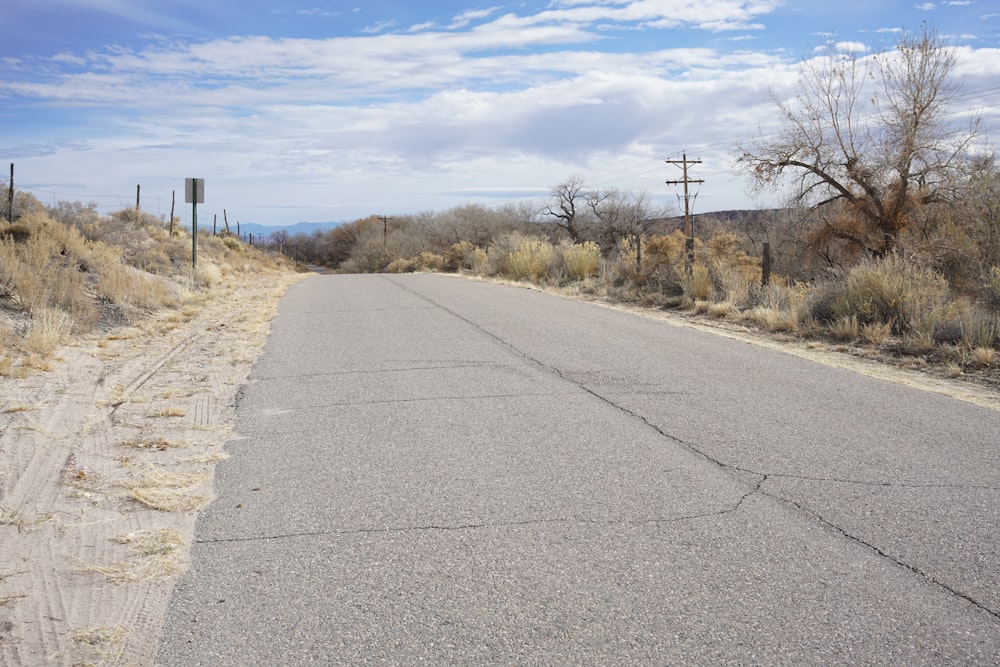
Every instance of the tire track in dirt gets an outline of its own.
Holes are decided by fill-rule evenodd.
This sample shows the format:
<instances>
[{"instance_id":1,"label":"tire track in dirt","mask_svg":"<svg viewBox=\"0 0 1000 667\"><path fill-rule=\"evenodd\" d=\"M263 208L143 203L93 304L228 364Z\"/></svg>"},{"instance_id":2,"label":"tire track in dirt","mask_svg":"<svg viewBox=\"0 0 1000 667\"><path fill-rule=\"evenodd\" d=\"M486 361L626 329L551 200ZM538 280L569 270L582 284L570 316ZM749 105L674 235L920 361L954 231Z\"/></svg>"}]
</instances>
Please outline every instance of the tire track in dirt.
<instances>
[{"instance_id":1,"label":"tire track in dirt","mask_svg":"<svg viewBox=\"0 0 1000 667\"><path fill-rule=\"evenodd\" d=\"M192 295L198 307L163 313L146 322L61 349L52 371L1 384L0 414L0 612L0 664L150 664L174 581L185 565L199 505L210 497L214 463L224 457L223 444L228 439L235 395L262 347L280 295L299 276L256 274L238 277L243 282ZM145 505L134 497L136 488L163 502L166 509Z\"/></svg>"}]
</instances>

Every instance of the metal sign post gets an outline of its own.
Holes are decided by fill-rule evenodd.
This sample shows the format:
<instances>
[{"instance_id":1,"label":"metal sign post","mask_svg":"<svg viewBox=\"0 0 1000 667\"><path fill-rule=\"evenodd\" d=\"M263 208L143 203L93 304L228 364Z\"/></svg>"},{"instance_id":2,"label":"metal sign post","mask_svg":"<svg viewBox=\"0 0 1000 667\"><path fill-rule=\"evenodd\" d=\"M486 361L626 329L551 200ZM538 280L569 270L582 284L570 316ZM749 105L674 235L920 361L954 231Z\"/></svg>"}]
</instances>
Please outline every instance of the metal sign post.
<instances>
[{"instance_id":1,"label":"metal sign post","mask_svg":"<svg viewBox=\"0 0 1000 667\"><path fill-rule=\"evenodd\" d=\"M204 179L196 178L186 178L185 183L185 203L192 203L192 268L196 270L197 256L197 238L198 234L197 219L197 203L204 203Z\"/></svg>"}]
</instances>

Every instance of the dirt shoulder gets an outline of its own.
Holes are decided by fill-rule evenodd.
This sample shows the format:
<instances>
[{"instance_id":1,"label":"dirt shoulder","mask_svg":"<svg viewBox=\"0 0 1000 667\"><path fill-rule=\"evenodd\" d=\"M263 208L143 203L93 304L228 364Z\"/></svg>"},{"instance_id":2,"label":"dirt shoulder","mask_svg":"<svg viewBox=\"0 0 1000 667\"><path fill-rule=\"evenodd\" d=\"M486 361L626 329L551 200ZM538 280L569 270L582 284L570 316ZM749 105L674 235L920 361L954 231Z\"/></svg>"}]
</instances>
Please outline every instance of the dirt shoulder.
<instances>
[{"instance_id":1,"label":"dirt shoulder","mask_svg":"<svg viewBox=\"0 0 1000 667\"><path fill-rule=\"evenodd\" d=\"M302 276L275 272L229 276L230 283L193 293L185 306L109 334L89 336L59 350L49 372L0 381L0 664L21 665L143 665L152 663L165 610L177 575L185 569L198 510L210 501L214 464L226 457L222 446L230 436L235 396L263 347L281 295Z\"/></svg>"}]
</instances>

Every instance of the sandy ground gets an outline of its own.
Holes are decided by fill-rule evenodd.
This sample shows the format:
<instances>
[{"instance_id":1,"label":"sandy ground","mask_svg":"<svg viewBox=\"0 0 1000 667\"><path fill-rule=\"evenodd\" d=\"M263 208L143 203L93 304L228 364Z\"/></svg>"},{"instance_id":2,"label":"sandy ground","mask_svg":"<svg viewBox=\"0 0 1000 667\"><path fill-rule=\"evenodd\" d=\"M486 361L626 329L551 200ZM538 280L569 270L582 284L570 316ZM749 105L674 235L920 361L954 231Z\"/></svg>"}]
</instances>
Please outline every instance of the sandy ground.
<instances>
[{"instance_id":1,"label":"sandy ground","mask_svg":"<svg viewBox=\"0 0 1000 667\"><path fill-rule=\"evenodd\" d=\"M51 369L23 379L0 379L0 665L150 665L154 657L165 609L178 574L185 569L198 510L211 500L214 464L226 457L223 445L230 438L235 396L262 350L278 301L289 285L304 276L268 274L241 278L239 289L222 286L196 296L196 303L133 327L89 338L61 350ZM633 312L771 347L819 361L1000 409L1000 396L995 391L929 377L799 344L779 343L733 327L705 326L668 313L627 308Z\"/></svg>"},{"instance_id":2,"label":"sandy ground","mask_svg":"<svg viewBox=\"0 0 1000 667\"><path fill-rule=\"evenodd\" d=\"M263 347L278 301L289 285L303 276L261 274L238 276L239 289L224 284L193 294L190 304L135 326L89 337L60 349L49 370L18 379L0 378L0 665L151 665L167 603L177 575L185 568L198 510L211 500L214 464L226 457L223 445L230 436L235 396Z\"/></svg>"}]
</instances>

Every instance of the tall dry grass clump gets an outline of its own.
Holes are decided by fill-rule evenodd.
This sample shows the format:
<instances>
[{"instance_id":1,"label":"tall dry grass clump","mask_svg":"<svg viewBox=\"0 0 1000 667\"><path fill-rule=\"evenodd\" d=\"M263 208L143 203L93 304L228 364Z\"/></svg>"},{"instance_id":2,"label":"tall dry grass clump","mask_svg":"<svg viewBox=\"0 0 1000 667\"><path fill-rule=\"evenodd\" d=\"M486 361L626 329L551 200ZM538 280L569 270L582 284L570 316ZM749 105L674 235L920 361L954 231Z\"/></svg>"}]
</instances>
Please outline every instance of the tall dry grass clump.
<instances>
[{"instance_id":1,"label":"tall dry grass clump","mask_svg":"<svg viewBox=\"0 0 1000 667\"><path fill-rule=\"evenodd\" d=\"M485 250L469 241L461 241L451 245L445 252L441 269L447 271L470 270L480 274L483 270L488 257Z\"/></svg>"},{"instance_id":2,"label":"tall dry grass clump","mask_svg":"<svg viewBox=\"0 0 1000 667\"><path fill-rule=\"evenodd\" d=\"M682 290L684 297L694 303L701 301L705 302L709 301L713 294L713 285L712 276L708 267L702 264L694 264L689 271L681 269L677 271L677 278Z\"/></svg>"},{"instance_id":3,"label":"tall dry grass clump","mask_svg":"<svg viewBox=\"0 0 1000 667\"><path fill-rule=\"evenodd\" d=\"M69 314L56 308L48 308L42 307L34 310L30 315L22 343L23 349L29 353L39 355L47 355L70 340L73 329L73 321Z\"/></svg>"},{"instance_id":4,"label":"tall dry grass clump","mask_svg":"<svg viewBox=\"0 0 1000 667\"><path fill-rule=\"evenodd\" d=\"M593 242L587 242L580 244L568 244L560 247L561 254L567 277L571 280L584 280L596 276L600 267L601 254L599 246Z\"/></svg>"},{"instance_id":5,"label":"tall dry grass clump","mask_svg":"<svg viewBox=\"0 0 1000 667\"><path fill-rule=\"evenodd\" d=\"M515 280L534 280L542 282L548 278L550 269L557 257L554 247L543 239L514 232L499 236L488 248L486 270L489 275L496 275Z\"/></svg>"},{"instance_id":6,"label":"tall dry grass clump","mask_svg":"<svg viewBox=\"0 0 1000 667\"><path fill-rule=\"evenodd\" d=\"M758 325L767 331L795 333L812 325L809 313L808 302L810 292L808 286L800 283L788 284L784 281L776 280L765 286L753 286L749 288L746 300L743 304L743 319ZM855 332L852 338L857 337Z\"/></svg>"},{"instance_id":7,"label":"tall dry grass clump","mask_svg":"<svg viewBox=\"0 0 1000 667\"><path fill-rule=\"evenodd\" d=\"M75 230L53 222L44 213L34 212L21 218L18 225L24 233L18 237L0 234L0 295L10 298L12 305L30 316L40 310L54 308L66 312L78 328L85 330L90 328L100 315L88 292L93 290L93 281L88 279L88 274L94 263L92 254L82 236Z\"/></svg>"},{"instance_id":8,"label":"tall dry grass clump","mask_svg":"<svg viewBox=\"0 0 1000 667\"><path fill-rule=\"evenodd\" d=\"M848 270L842 277L827 284L818 291L813 304L813 313L820 321L831 322L854 316L862 328L866 325L887 324L894 334L900 335L931 330L936 322L940 322L948 309L950 290L947 281L934 270L894 254L882 258L866 260Z\"/></svg>"}]
</instances>

